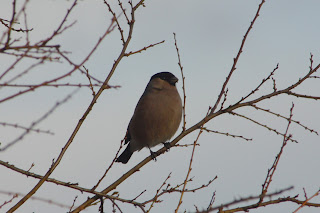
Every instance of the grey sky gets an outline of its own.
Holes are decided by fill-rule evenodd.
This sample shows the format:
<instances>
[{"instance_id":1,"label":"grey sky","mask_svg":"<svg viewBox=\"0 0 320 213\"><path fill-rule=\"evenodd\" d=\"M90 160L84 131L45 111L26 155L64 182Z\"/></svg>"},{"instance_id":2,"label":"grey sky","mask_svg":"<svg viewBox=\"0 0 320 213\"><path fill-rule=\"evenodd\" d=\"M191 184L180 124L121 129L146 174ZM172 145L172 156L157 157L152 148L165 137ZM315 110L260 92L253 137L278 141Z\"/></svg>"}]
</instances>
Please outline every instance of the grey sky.
<instances>
[{"instance_id":1,"label":"grey sky","mask_svg":"<svg viewBox=\"0 0 320 213\"><path fill-rule=\"evenodd\" d=\"M135 28L129 51L134 51L165 39L165 43L138 54L123 59L109 84L122 87L104 92L88 117L62 161L51 177L68 182L78 182L80 186L91 188L100 177L115 155L137 102L151 76L157 72L170 71L181 79L172 32L176 33L186 80L187 104L187 128L199 121L216 99L237 52L244 34L253 18L260 1L218 0L178 1L146 1L145 6L137 11ZM285 88L308 72L310 52L314 53L314 65L320 62L319 0L267 0L248 39L234 75L230 82L227 105L239 100L253 89L279 64L279 69L275 75L278 89ZM214 134L203 133L197 147L191 176L195 178L186 188L194 188L206 183L217 175L218 179L209 187L197 193L186 194L181 210L194 211L194 204L201 209L207 206L214 190L216 193L216 205L231 201L242 196L258 195L267 172L282 144L282 137L244 120L230 115L212 120L207 126L212 129L252 138L250 142ZM54 131L56 135L30 134L24 140L0 155L1 160L7 161L26 170L35 162L31 171L40 174L45 173L68 139L78 121L90 103L92 96L89 88L82 88L71 100L60 108L49 118L40 124L38 128ZM273 192L294 185L295 189L284 195L300 194L299 198L303 199L303 186L310 195L319 189L319 137L293 124L289 130L300 143L288 143L269 191ZM100 1L81 1L67 22L78 22L56 41L66 50L71 51L70 58L79 63L96 42L112 20L106 6ZM145 189L149 190L140 199L144 200L152 196L168 175L172 171L171 185L182 183L188 168L191 152L190 148L173 148L167 153L159 157L157 162L151 162L117 188L121 197L132 199ZM45 88L0 105L0 122L18 123L27 126L74 89L68 88L53 89ZM31 0L28 8L29 26L34 28L31 41L50 35L64 15L71 1ZM260 106L288 116L292 101L295 105L293 118L313 129L320 131L320 103L313 101L281 96L272 101L264 101ZM122 47L119 34L116 29L103 43L85 66L89 69L90 73L103 81ZM34 195L71 206L75 196L79 194L78 205L91 195L47 183ZM0 167L0 190L27 193L36 184L36 180L11 171L4 167ZM37 82L70 70L70 66L66 63L43 66L18 83ZM127 165L116 164L98 189L103 189L147 156L149 151L143 150L133 156ZM238 111L284 132L288 122L251 109L242 109ZM65 212L67 210L46 203L30 200L16 212ZM163 198L164 202L156 205L153 212L161 212L165 209L174 210L179 198L177 194L170 194ZM298 93L319 95L320 88L319 79L310 79L304 86L297 88ZM260 209L251 212L292 212L298 205L284 204ZM7 127L0 127L1 142L11 141L20 131ZM10 19L11 3L2 1L0 9L1 18ZM85 75L73 74L70 82L87 83ZM0 55L0 67L8 67L11 57ZM190 144L195 140L196 132L184 138L179 144ZM272 91L272 83L264 86L255 97ZM140 212L130 206L122 205L127 212ZM1 88L1 97L7 96L10 91ZM0 194L0 204L10 196ZM301 212L318 212L312 208L305 208ZM97 207L91 207L85 212L97 212ZM177 87L182 95L180 80ZM0 26L1 36L5 27ZM319 197L312 202L320 202Z\"/></svg>"}]
</instances>

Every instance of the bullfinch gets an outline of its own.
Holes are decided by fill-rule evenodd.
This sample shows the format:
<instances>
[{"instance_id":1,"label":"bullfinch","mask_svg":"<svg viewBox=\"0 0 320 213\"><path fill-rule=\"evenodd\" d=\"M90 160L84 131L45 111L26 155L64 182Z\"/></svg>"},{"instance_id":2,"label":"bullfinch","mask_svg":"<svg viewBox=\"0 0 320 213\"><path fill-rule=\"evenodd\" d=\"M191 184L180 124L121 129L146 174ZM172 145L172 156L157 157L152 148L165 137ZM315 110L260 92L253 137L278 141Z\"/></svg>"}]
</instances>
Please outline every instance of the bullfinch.
<instances>
[{"instance_id":1,"label":"bullfinch","mask_svg":"<svg viewBox=\"0 0 320 213\"><path fill-rule=\"evenodd\" d=\"M164 144L166 148L170 148L169 143L166 143L176 132L180 124L182 115L182 104L181 99L176 87L177 80L179 79L169 72L161 72L152 76L136 106L134 113L129 123L125 139L125 144L128 144L126 148L120 156L116 160L116 162L120 162L126 164L129 160L133 153L133 152L138 151L145 147L149 148L152 158L155 159L156 155L150 148L162 143Z\"/></svg>"}]
</instances>

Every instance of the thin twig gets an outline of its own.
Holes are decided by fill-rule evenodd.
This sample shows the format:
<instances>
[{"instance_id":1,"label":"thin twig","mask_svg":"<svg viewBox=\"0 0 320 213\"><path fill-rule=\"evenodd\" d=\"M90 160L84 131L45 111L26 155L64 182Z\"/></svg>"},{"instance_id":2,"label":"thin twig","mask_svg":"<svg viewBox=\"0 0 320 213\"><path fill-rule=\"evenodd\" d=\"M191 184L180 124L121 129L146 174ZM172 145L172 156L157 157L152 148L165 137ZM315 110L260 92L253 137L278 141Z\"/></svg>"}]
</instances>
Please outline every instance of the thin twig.
<instances>
[{"instance_id":1,"label":"thin twig","mask_svg":"<svg viewBox=\"0 0 320 213\"><path fill-rule=\"evenodd\" d=\"M92 92L92 95L95 96L95 92L92 84L90 75L89 74L89 70L84 66L82 67L85 69L87 78L88 78L89 82L89 86Z\"/></svg>"},{"instance_id":2,"label":"thin twig","mask_svg":"<svg viewBox=\"0 0 320 213\"><path fill-rule=\"evenodd\" d=\"M246 116L233 112L230 112L230 114L246 119L256 124L269 130L270 131L271 131L277 134L278 135L284 136L284 134L275 129L270 127L255 120ZM293 140L290 136L289 140L293 142L298 143L298 141L294 139Z\"/></svg>"},{"instance_id":3,"label":"thin twig","mask_svg":"<svg viewBox=\"0 0 320 213\"><path fill-rule=\"evenodd\" d=\"M7 201L4 201L3 204L0 205L0 209L6 205L10 203L16 198L18 197L18 194L15 193L13 194L11 199ZM12 194L11 192L10 194Z\"/></svg>"},{"instance_id":4,"label":"thin twig","mask_svg":"<svg viewBox=\"0 0 320 213\"><path fill-rule=\"evenodd\" d=\"M287 91L286 94L294 96L300 98L312 99L316 100L320 100L320 97L307 95L299 94L289 91Z\"/></svg>"},{"instance_id":5,"label":"thin twig","mask_svg":"<svg viewBox=\"0 0 320 213\"><path fill-rule=\"evenodd\" d=\"M138 53L142 53L140 52L145 51L150 48L163 43L166 41L164 40L153 44L151 44L148 46L144 47L139 50L135 51L131 51L127 53L126 52L124 56L128 57L128 56Z\"/></svg>"},{"instance_id":6,"label":"thin twig","mask_svg":"<svg viewBox=\"0 0 320 213\"><path fill-rule=\"evenodd\" d=\"M207 213L212 212L216 210L219 210L219 213L226 213L237 212L241 211L246 212L250 209L252 209L257 208L256 204L242 207L234 208L236 209L223 210L223 208L230 208L230 206L240 203L247 202L253 200L259 199L260 197L260 195L256 196L250 196L242 198L236 199L235 200L228 203L223 204L212 207L208 210L196 212L199 213ZM265 195L269 198L271 199L274 195L275 196L279 195L287 191L289 191L293 189L293 187L289 187L284 189ZM272 204L267 202L266 203L262 203L261 206L264 206ZM277 203L277 199L272 202ZM281 201L279 202L283 202L285 201Z\"/></svg>"},{"instance_id":7,"label":"thin twig","mask_svg":"<svg viewBox=\"0 0 320 213\"><path fill-rule=\"evenodd\" d=\"M264 83L265 83L270 79L271 79L275 72L276 71L278 70L279 66L279 64L276 65L276 66L270 74L265 78L264 78L258 86L246 96L241 98L241 100L237 103L239 103L245 100L252 95L258 91ZM278 91L277 90L275 84L275 80L274 82L274 86L273 84L274 92Z\"/></svg>"},{"instance_id":8,"label":"thin twig","mask_svg":"<svg viewBox=\"0 0 320 213\"><path fill-rule=\"evenodd\" d=\"M292 119L293 113L294 104L292 102L292 106L290 110L290 115L288 120L288 124L285 132L283 136L283 143L278 154L277 155L274 162L270 169L269 169L265 180L263 184L262 185L262 189L260 198L258 204L262 203L270 185L272 181L272 178L276 170L282 154L285 146L286 146L288 141L293 136L289 135L288 137L289 126L290 127Z\"/></svg>"},{"instance_id":9,"label":"thin twig","mask_svg":"<svg viewBox=\"0 0 320 213\"><path fill-rule=\"evenodd\" d=\"M194 144L193 143L191 144L175 144L174 147L188 147L192 146L193 148ZM200 144L196 144L196 146L200 146Z\"/></svg>"},{"instance_id":10,"label":"thin twig","mask_svg":"<svg viewBox=\"0 0 320 213\"><path fill-rule=\"evenodd\" d=\"M236 56L233 61L234 61L230 71L222 87L214 106L213 107L210 113L211 114L213 114L217 108L224 93L228 83L231 78L232 75L236 69L236 66L239 59L243 50L244 45L249 34L252 29L254 24L256 21L258 17L263 4L265 3L265 0L262 0L258 7L258 8L254 17L242 40L239 50Z\"/></svg>"},{"instance_id":11,"label":"thin twig","mask_svg":"<svg viewBox=\"0 0 320 213\"><path fill-rule=\"evenodd\" d=\"M186 127L186 98L185 83L185 79L183 71L183 67L181 63L180 55L178 46L177 44L176 35L177 34L173 33L174 37L175 45L177 53L178 59L178 63L181 73L182 81L183 97L183 104L182 108L183 114L183 120L182 131L185 131Z\"/></svg>"},{"instance_id":12,"label":"thin twig","mask_svg":"<svg viewBox=\"0 0 320 213\"><path fill-rule=\"evenodd\" d=\"M320 188L316 193L311 196L312 197L306 198L306 200L292 213L295 213L302 209L304 206L310 206L308 205L307 205L309 201L315 197L319 196L320 192Z\"/></svg>"},{"instance_id":13,"label":"thin twig","mask_svg":"<svg viewBox=\"0 0 320 213\"><path fill-rule=\"evenodd\" d=\"M28 132L30 131L38 133L43 133L53 135L55 134L49 130L47 130L35 129L22 126L18 124L13 124L5 122L0 122L0 126L1 124L4 128L5 127L7 126L16 128L26 130Z\"/></svg>"},{"instance_id":14,"label":"thin twig","mask_svg":"<svg viewBox=\"0 0 320 213\"><path fill-rule=\"evenodd\" d=\"M119 0L118 1L118 3L123 13L126 18L128 25L129 23L130 22L125 10L123 7L122 2Z\"/></svg>"},{"instance_id":15,"label":"thin twig","mask_svg":"<svg viewBox=\"0 0 320 213\"><path fill-rule=\"evenodd\" d=\"M141 193L131 200L132 201L134 201L138 198L147 191L145 190L144 189Z\"/></svg>"},{"instance_id":16,"label":"thin twig","mask_svg":"<svg viewBox=\"0 0 320 213\"><path fill-rule=\"evenodd\" d=\"M235 138L238 138L243 139L247 141L251 141L254 139L250 138L247 138L243 136L239 135L236 135L228 133L220 132L221 131L210 130L204 127L201 129L205 130L205 131L210 133L210 132L223 135L228 136Z\"/></svg>"},{"instance_id":17,"label":"thin twig","mask_svg":"<svg viewBox=\"0 0 320 213\"><path fill-rule=\"evenodd\" d=\"M23 133L18 137L14 140L5 145L4 147L0 148L0 152L2 152L6 150L10 147L12 146L23 139L29 133L31 129L34 129L34 127L44 120L49 116L59 107L63 104L67 102L78 90L77 90L75 91L74 91L65 98L63 100L59 101L49 110L45 114L35 121L28 127L25 129L24 133Z\"/></svg>"},{"instance_id":18,"label":"thin twig","mask_svg":"<svg viewBox=\"0 0 320 213\"><path fill-rule=\"evenodd\" d=\"M208 206L207 209L208 212L212 207L213 204L215 200L215 197L216 191L214 191Z\"/></svg>"},{"instance_id":19,"label":"thin twig","mask_svg":"<svg viewBox=\"0 0 320 213\"><path fill-rule=\"evenodd\" d=\"M109 11L113 16L113 19L116 23L118 27L119 33L120 31L121 40L123 43L124 46L125 42L123 31L118 20L117 16L113 10L112 9L110 4L105 0L104 1L104 2L107 6Z\"/></svg>"},{"instance_id":20,"label":"thin twig","mask_svg":"<svg viewBox=\"0 0 320 213\"><path fill-rule=\"evenodd\" d=\"M167 183L167 188L162 191L162 192L157 195L158 198L164 195L164 194L173 193L179 193L181 194L183 190L179 188L182 187L184 184L184 182L180 183L182 184L177 184L177 185L173 187L169 187L172 185L168 184ZM215 181L218 177L216 175L213 179L209 180L207 184L204 184L198 187L190 189L185 189L184 192L187 193L195 193L197 191L207 187ZM148 203L153 202L154 198L147 200L141 203L142 205L146 205ZM191 178L187 180L187 182L191 182L194 180Z\"/></svg>"},{"instance_id":21,"label":"thin twig","mask_svg":"<svg viewBox=\"0 0 320 213\"><path fill-rule=\"evenodd\" d=\"M229 91L227 87L225 91L223 94L223 96L224 98L220 107L220 109L221 111L224 107L224 105L227 100L228 91Z\"/></svg>"},{"instance_id":22,"label":"thin twig","mask_svg":"<svg viewBox=\"0 0 320 213\"><path fill-rule=\"evenodd\" d=\"M96 191L79 186L79 184L77 183L65 182L51 178L47 178L46 182L50 182L55 184L58 185L66 187L80 191L81 193L85 192L102 197L109 199L117 200L126 203L130 203L136 206L144 206L144 204L142 204L133 200L122 199L122 198L110 195L106 195ZM7 162L0 160L0 165L2 165L12 170L20 173L27 176L27 177L31 177L39 179L43 179L43 176L39 175L29 171L21 169Z\"/></svg>"},{"instance_id":23,"label":"thin twig","mask_svg":"<svg viewBox=\"0 0 320 213\"><path fill-rule=\"evenodd\" d=\"M255 109L263 111L271 114L276 116L287 120L287 121L290 119L282 115L271 111L272 110L262 108L257 106L257 105L254 104L254 105L251 106L255 108ZM305 129L306 130L310 131L312 133L316 133L314 134L318 135L320 134L316 131L300 123L300 122L296 120L292 120L290 121L299 125Z\"/></svg>"},{"instance_id":24,"label":"thin twig","mask_svg":"<svg viewBox=\"0 0 320 213\"><path fill-rule=\"evenodd\" d=\"M12 78L3 84L1 84L2 87L6 86L10 83L26 74L35 67L40 65L44 63L44 59L42 59L38 62L33 64L26 69L22 72ZM4 75L6 73L13 69L15 65L19 62L20 62L20 58L16 60L3 74L0 78L1 79ZM21 59L24 58L23 56Z\"/></svg>"},{"instance_id":25,"label":"thin twig","mask_svg":"<svg viewBox=\"0 0 320 213\"><path fill-rule=\"evenodd\" d=\"M199 139L199 138L203 131L202 127L199 131L199 132L196 139L195 138L193 149L191 155L190 161L189 163L189 167L187 172L186 177L184 181L183 188L181 192L180 198L177 206L175 210L175 213L177 213L182 203L184 193L186 188L187 182L187 181L189 178L190 172L191 174L193 160L194 156L194 154L197 142ZM211 108L210 107L206 115L207 117L210 112Z\"/></svg>"},{"instance_id":26,"label":"thin twig","mask_svg":"<svg viewBox=\"0 0 320 213\"><path fill-rule=\"evenodd\" d=\"M161 185L156 191L156 193L153 199L152 198L152 203L150 205L149 210L148 208L147 213L149 213L153 207L154 205L154 203L159 202L161 201L158 201L158 198L160 190L166 185L166 183L171 176L171 172L170 172L166 179L165 179Z\"/></svg>"},{"instance_id":27,"label":"thin twig","mask_svg":"<svg viewBox=\"0 0 320 213\"><path fill-rule=\"evenodd\" d=\"M74 205L78 197L79 196L75 196L75 197L71 206L69 209L69 212L71 212L73 207L74 207Z\"/></svg>"},{"instance_id":28,"label":"thin twig","mask_svg":"<svg viewBox=\"0 0 320 213\"><path fill-rule=\"evenodd\" d=\"M100 87L103 85L101 84L80 84L82 83L76 84L70 83L66 83L64 84L51 84L41 85L41 87L57 87L55 88L62 87L92 87ZM35 85L27 84L0 84L0 87L21 87L34 88L38 86L40 84ZM109 84L108 88L114 88L116 89L121 87L117 85L115 86L110 86Z\"/></svg>"},{"instance_id":29,"label":"thin twig","mask_svg":"<svg viewBox=\"0 0 320 213\"><path fill-rule=\"evenodd\" d=\"M116 160L122 147L123 147L126 137L122 139L118 150L116 153L116 154L109 166L106 170L102 176L98 181L97 184L90 190L95 190L99 185L105 177L109 171L112 167Z\"/></svg>"},{"instance_id":30,"label":"thin twig","mask_svg":"<svg viewBox=\"0 0 320 213\"><path fill-rule=\"evenodd\" d=\"M40 197L33 197L30 199L39 201L43 202L51 204L49 205L54 205L58 206L62 208L68 208L69 210L70 206L51 200ZM24 194L15 192L11 192L5 191L0 190L0 193L3 194L13 195L15 198L19 196L24 196ZM1 209L1 205L0 207ZM16 195L18 196L15 196Z\"/></svg>"}]
</instances>

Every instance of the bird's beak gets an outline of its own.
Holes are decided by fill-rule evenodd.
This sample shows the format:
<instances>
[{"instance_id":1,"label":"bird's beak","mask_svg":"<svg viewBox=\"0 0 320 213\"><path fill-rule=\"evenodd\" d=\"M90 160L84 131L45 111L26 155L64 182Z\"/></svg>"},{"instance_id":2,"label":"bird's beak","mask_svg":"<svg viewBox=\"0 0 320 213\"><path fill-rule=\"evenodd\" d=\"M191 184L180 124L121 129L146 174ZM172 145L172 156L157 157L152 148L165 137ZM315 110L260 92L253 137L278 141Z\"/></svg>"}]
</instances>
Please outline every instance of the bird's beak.
<instances>
[{"instance_id":1,"label":"bird's beak","mask_svg":"<svg viewBox=\"0 0 320 213\"><path fill-rule=\"evenodd\" d=\"M178 78L174 77L172 77L172 79L171 77L169 81L171 85L175 85L176 83L177 81L178 83Z\"/></svg>"}]
</instances>

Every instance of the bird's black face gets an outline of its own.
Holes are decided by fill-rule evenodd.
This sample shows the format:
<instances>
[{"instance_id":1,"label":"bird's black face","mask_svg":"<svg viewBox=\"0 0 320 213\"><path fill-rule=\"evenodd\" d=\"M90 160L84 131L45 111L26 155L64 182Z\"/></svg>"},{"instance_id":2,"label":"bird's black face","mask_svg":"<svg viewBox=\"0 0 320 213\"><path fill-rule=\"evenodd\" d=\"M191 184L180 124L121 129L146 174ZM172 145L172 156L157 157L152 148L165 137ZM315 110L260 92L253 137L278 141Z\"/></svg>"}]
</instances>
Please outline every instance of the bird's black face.
<instances>
[{"instance_id":1,"label":"bird's black face","mask_svg":"<svg viewBox=\"0 0 320 213\"><path fill-rule=\"evenodd\" d=\"M179 79L172 74L173 73L167 72L161 72L159 73L158 73L152 76L151 79L151 80L157 78L159 78L163 80L168 82L171 85L175 86L175 85L178 80Z\"/></svg>"}]
</instances>

